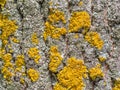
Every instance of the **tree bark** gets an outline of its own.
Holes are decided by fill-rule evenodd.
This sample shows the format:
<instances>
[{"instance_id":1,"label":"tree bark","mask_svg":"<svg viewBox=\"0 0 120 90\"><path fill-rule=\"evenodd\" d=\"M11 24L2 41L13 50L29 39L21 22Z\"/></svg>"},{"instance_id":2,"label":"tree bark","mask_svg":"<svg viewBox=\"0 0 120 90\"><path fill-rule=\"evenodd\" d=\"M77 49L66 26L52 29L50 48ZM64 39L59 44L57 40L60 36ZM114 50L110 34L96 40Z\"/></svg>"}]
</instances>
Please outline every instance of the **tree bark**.
<instances>
[{"instance_id":1,"label":"tree bark","mask_svg":"<svg viewBox=\"0 0 120 90\"><path fill-rule=\"evenodd\" d=\"M2 9L1 13L7 14L11 15L9 17L10 20L15 20L17 23L18 28L14 35L20 42L21 43L17 43L11 42L10 43L14 52L13 53L13 57L14 59L17 55L22 54L25 56L25 69L28 70L29 68L33 68L39 72L40 74L39 80L33 83L28 78L28 76L25 77L25 84L21 84L15 80L13 78L13 82L9 84L8 83L5 79L4 80L1 73L0 80L0 90L53 90L53 88L55 84L58 80L57 79L57 75L49 70L49 62L50 64L49 52L50 46L56 45L63 58L63 60L62 65L58 67L58 74L66 65L67 59L71 57L77 57L75 58L84 60L84 64L86 65L88 70L93 67L95 67L98 63L101 64L101 69L104 74L103 78L96 80L91 80L88 73L88 78L84 80L85 86L83 90L111 90L114 86L115 81L119 78L120 78L120 2L119 0L64 0L7 0L4 9ZM91 25L89 29L89 31L95 31L100 34L101 39L105 42L104 43L102 50L99 50L93 46L91 46L86 40L85 42L84 35L80 32L74 32L65 34L65 36L61 36L59 40L54 39L50 37L49 36L45 42L43 35L43 34L45 30L45 23L48 19L49 13L50 15L50 9L52 8L57 9L63 12L64 12L65 18L67 22L65 26L66 29L68 29L69 20L71 16L72 12L79 11L85 11L89 13L91 21ZM40 52L41 57L38 64L35 64L28 56L27 52L30 47L36 47L40 50L39 54ZM31 36L33 33L37 33L37 36L40 42L36 45L32 44L31 40ZM106 58L105 62L100 62L98 58L100 56L102 56ZM79 38L74 38L74 37L77 33L78 37ZM1 68L2 66L3 61L1 59ZM81 1L82 3L80 6L79 3Z\"/></svg>"}]
</instances>

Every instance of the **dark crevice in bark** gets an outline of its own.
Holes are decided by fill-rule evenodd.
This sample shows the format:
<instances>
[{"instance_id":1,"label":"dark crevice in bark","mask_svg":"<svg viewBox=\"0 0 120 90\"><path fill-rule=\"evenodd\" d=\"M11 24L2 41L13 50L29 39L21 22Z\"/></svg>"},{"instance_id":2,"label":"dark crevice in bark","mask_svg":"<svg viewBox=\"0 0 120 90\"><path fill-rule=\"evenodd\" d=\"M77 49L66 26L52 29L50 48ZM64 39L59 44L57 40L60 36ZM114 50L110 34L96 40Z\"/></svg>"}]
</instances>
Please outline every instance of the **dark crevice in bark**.
<instances>
[{"instance_id":1,"label":"dark crevice in bark","mask_svg":"<svg viewBox=\"0 0 120 90\"><path fill-rule=\"evenodd\" d=\"M43 5L45 1L46 0L40 0L42 1L38 1L40 12L42 13L41 9L42 10L43 9Z\"/></svg>"},{"instance_id":2,"label":"dark crevice in bark","mask_svg":"<svg viewBox=\"0 0 120 90\"><path fill-rule=\"evenodd\" d=\"M20 16L21 28L20 30L22 31L22 35L23 37L21 37L22 39L20 43L20 50L22 55L26 56L25 53L24 48L25 50L24 46L24 42L23 44L25 37L24 39L24 25L23 27L24 23L23 21L24 17L23 11L22 7L24 6L24 0L23 0L22 5L17 5L16 9L17 9L19 16ZM22 86L24 86L23 90L27 90L28 86L28 84L25 80L25 84ZM25 66L25 73L27 76L27 67ZM26 65L27 61L25 60L25 64L26 66L27 64ZM17 0L15 0L15 3L17 3Z\"/></svg>"},{"instance_id":3,"label":"dark crevice in bark","mask_svg":"<svg viewBox=\"0 0 120 90\"><path fill-rule=\"evenodd\" d=\"M17 3L18 0L14 0L14 3Z\"/></svg>"}]
</instances>

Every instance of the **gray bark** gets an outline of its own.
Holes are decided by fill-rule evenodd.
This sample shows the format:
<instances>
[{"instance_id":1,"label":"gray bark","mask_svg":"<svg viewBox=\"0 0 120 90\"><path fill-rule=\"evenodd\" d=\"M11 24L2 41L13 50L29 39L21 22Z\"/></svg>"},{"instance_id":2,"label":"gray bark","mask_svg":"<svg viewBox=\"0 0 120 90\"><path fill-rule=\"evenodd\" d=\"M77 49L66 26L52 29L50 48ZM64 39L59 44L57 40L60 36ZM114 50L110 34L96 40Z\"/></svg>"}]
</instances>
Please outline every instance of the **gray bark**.
<instances>
[{"instance_id":1,"label":"gray bark","mask_svg":"<svg viewBox=\"0 0 120 90\"><path fill-rule=\"evenodd\" d=\"M114 81L120 78L120 1L118 0L83 0L83 4L82 6L78 6L78 4L80 0L51 0L53 3L53 5L49 5L50 0L7 0L7 1L3 10L2 13L9 13L10 15L10 19L15 20L17 21L17 25L19 26L18 30L16 31L14 35L20 40L19 44L11 42L12 46L13 51L14 49L13 57L14 57L19 54L23 53L25 56L26 68L30 68L32 67L39 71L40 75L40 77L38 81L33 83L26 79L26 81L27 81L25 85L21 85L21 84L15 81L10 84L6 84L6 81L2 78L4 77L0 77L0 90L53 90L53 86L56 82L56 75L50 72L48 68L49 61L49 49L51 45L57 45L59 48L59 50L63 57L65 62L68 57L74 56L79 59L83 59L88 69L95 66L98 63L100 63L97 57L99 55L105 56L107 60L103 63L101 64L101 68L103 72L105 75L102 79L97 81L92 81L89 77L88 79L84 81L86 86L84 90L112 90L113 84L114 86ZM84 40L84 36L80 33L78 33L79 37L78 39L72 37L77 33L69 33L64 36L66 37L61 37L60 40L56 40L49 37L46 43L43 38L43 34L45 26L44 24L48 17L50 8L56 8L59 10L63 11L65 14L66 20L68 21L70 17L72 11L86 11L90 14L91 20L91 26L90 30L93 31L97 31L100 35L103 41L104 41L104 45L102 50L98 50L94 47L91 46L88 42ZM35 47L39 48L40 52L41 58L38 65L34 64L29 59L27 55L26 56L27 50L31 47ZM31 42L31 35L34 31L38 34L39 44L34 46ZM59 69L63 69L62 65ZM106 81L106 85L102 84ZM66 27L67 29L67 24Z\"/></svg>"}]
</instances>

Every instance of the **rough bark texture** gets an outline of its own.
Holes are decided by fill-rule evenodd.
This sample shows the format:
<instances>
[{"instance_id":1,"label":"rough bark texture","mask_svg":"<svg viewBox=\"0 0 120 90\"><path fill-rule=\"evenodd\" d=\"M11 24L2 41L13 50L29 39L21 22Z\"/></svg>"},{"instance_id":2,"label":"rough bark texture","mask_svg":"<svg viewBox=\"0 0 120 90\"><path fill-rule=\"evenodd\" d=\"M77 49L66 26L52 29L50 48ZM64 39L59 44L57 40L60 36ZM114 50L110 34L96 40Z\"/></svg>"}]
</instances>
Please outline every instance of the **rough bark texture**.
<instances>
[{"instance_id":1,"label":"rough bark texture","mask_svg":"<svg viewBox=\"0 0 120 90\"><path fill-rule=\"evenodd\" d=\"M84 62L88 69L94 67L99 63L101 64L101 69L104 74L104 78L100 79L94 81L90 79L90 77L84 80L85 85L86 85L84 89L82 90L111 90L114 85L115 80L117 80L120 76L120 1L118 0L82 0L83 4L84 5L80 6L77 4L81 1L79 0L7 0L4 8L1 12L7 14L9 13L10 15L9 19L17 21L18 29L14 34L15 37L20 40L20 43L16 43L10 42L14 51L13 56L14 57L19 54L23 53L25 57L26 69L33 68L39 71L40 75L39 80L33 83L26 77L25 80L25 84L21 84L18 82L14 80L13 82L9 84L5 79L4 80L1 73L0 78L0 90L53 90L53 86L57 81L57 76L49 70L48 66L50 61L49 56L49 50L50 46L55 45L57 45L60 53L62 54L63 60L63 64L57 69L61 70L66 62L67 58L74 56L76 58L84 60ZM59 41L50 37L48 37L47 41L44 41L43 34L45 27L44 23L45 23L47 19L49 14L50 8L55 8L64 12L67 23L65 27L68 28L69 21L71 14L71 12L76 11L86 11L90 14L91 20L91 26L89 30L92 31L97 31L104 42L104 46L103 46L102 50L98 50L93 46L91 46L88 42L84 40L84 35L79 32L74 33L68 33L64 36L60 37ZM30 47L35 47L39 48L41 57L41 59L39 60L39 64L35 64L33 61L28 58L27 51ZM31 42L31 34L33 33L36 32L39 40L39 44L34 46ZM98 59L100 55L105 57L106 61L101 63ZM77 33L78 34L78 38L74 38L74 37ZM2 68L2 61L0 61L1 66ZM52 2L52 4L49 3Z\"/></svg>"}]
</instances>

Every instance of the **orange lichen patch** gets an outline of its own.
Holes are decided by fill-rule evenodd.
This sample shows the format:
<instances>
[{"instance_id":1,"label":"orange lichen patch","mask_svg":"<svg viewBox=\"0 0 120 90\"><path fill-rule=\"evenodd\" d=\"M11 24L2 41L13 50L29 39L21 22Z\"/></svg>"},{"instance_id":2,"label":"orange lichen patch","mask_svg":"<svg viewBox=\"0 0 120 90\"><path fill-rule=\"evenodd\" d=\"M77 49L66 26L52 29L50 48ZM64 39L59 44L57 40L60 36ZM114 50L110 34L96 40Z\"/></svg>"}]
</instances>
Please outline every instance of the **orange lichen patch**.
<instances>
[{"instance_id":1,"label":"orange lichen patch","mask_svg":"<svg viewBox=\"0 0 120 90\"><path fill-rule=\"evenodd\" d=\"M100 62L103 62L107 59L105 57L99 56L98 58Z\"/></svg>"},{"instance_id":2,"label":"orange lichen patch","mask_svg":"<svg viewBox=\"0 0 120 90\"><path fill-rule=\"evenodd\" d=\"M33 69L29 69L27 73L28 73L28 75L32 82L34 82L38 80L39 78L39 72L37 70Z\"/></svg>"},{"instance_id":3,"label":"orange lichen patch","mask_svg":"<svg viewBox=\"0 0 120 90\"><path fill-rule=\"evenodd\" d=\"M113 90L120 90L120 77L119 79L115 81L114 86L112 89Z\"/></svg>"},{"instance_id":4,"label":"orange lichen patch","mask_svg":"<svg viewBox=\"0 0 120 90\"><path fill-rule=\"evenodd\" d=\"M73 12L71 17L70 20L69 28L69 32L76 32L80 29L82 28L87 29L85 28L90 28L91 24L90 18L89 14L85 11L82 11L78 12Z\"/></svg>"},{"instance_id":5,"label":"orange lichen patch","mask_svg":"<svg viewBox=\"0 0 120 90\"><path fill-rule=\"evenodd\" d=\"M97 65L89 70L90 77L93 81L94 80L97 78L102 78L104 75L101 69L100 70L100 66L102 65L98 64Z\"/></svg>"},{"instance_id":6,"label":"orange lichen patch","mask_svg":"<svg viewBox=\"0 0 120 90\"><path fill-rule=\"evenodd\" d=\"M28 52L28 56L33 59L34 59L35 63L37 63L38 65L39 61L39 60L41 57L39 54L39 50L35 47L31 47L33 48L29 48Z\"/></svg>"},{"instance_id":7,"label":"orange lichen patch","mask_svg":"<svg viewBox=\"0 0 120 90\"><path fill-rule=\"evenodd\" d=\"M6 0L0 0L0 6L3 8L6 2Z\"/></svg>"},{"instance_id":8,"label":"orange lichen patch","mask_svg":"<svg viewBox=\"0 0 120 90\"><path fill-rule=\"evenodd\" d=\"M31 37L31 40L33 44L38 44L39 42L38 38L37 37L37 33L33 33Z\"/></svg>"},{"instance_id":9,"label":"orange lichen patch","mask_svg":"<svg viewBox=\"0 0 120 90\"><path fill-rule=\"evenodd\" d=\"M48 36L49 36L55 39L59 39L61 35L65 35L67 33L66 28L63 27L59 28L53 25L56 23L62 21L64 23L66 23L64 15L64 13L58 10L51 9L50 12L50 16L49 14L48 19L45 23L45 30L43 34L44 40L46 40Z\"/></svg>"},{"instance_id":10,"label":"orange lichen patch","mask_svg":"<svg viewBox=\"0 0 120 90\"><path fill-rule=\"evenodd\" d=\"M67 66L64 67L63 70L60 71L57 75L58 83L54 86L54 90L60 90L57 88L65 88L62 90L83 90L83 89L85 85L83 81L84 80L82 79L87 77L87 73L86 75L87 71L87 69L85 65L84 64L83 60L79 60L74 57L70 57L72 58L69 58L67 64L68 62Z\"/></svg>"},{"instance_id":11,"label":"orange lichen patch","mask_svg":"<svg viewBox=\"0 0 120 90\"><path fill-rule=\"evenodd\" d=\"M0 33L0 38L5 46L8 42L9 41L7 41L10 35L11 35L17 30L18 26L17 26L15 21L11 20L9 20L7 16L0 14L0 26L2 33L1 35Z\"/></svg>"},{"instance_id":12,"label":"orange lichen patch","mask_svg":"<svg viewBox=\"0 0 120 90\"><path fill-rule=\"evenodd\" d=\"M94 46L100 50L101 50L104 44L103 40L101 39L99 34L96 32L90 31L92 32L88 32L85 36L85 40L89 42L92 46Z\"/></svg>"},{"instance_id":13,"label":"orange lichen patch","mask_svg":"<svg viewBox=\"0 0 120 90\"><path fill-rule=\"evenodd\" d=\"M58 51L58 50L57 46L51 46L50 49L50 57L49 70L53 72L57 72L57 70L58 66L62 63L61 62L63 59Z\"/></svg>"}]
</instances>

